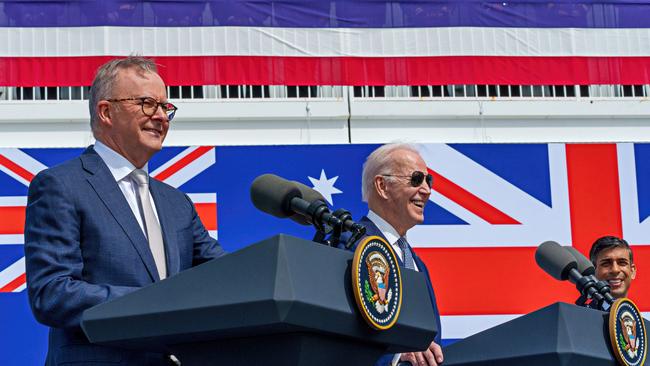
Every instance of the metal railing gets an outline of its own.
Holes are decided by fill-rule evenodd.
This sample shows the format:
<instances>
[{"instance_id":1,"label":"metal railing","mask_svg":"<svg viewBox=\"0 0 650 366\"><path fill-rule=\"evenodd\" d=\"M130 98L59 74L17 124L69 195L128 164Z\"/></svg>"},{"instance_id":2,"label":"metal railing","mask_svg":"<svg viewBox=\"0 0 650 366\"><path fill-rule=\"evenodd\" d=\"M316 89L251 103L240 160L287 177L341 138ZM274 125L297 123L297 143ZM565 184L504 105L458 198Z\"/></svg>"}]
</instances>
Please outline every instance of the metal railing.
<instances>
[{"instance_id":1,"label":"metal railing","mask_svg":"<svg viewBox=\"0 0 650 366\"><path fill-rule=\"evenodd\" d=\"M260 99L290 99L294 98L327 99L343 98L348 93L354 98L386 99L399 98L416 98L421 99L436 98L488 98L492 99L539 98L553 99L574 98L648 98L650 94L650 85L483 85L470 84L466 85L382 86L316 86L208 85L182 86L167 86L168 98L185 100L198 99L231 99L235 100ZM0 87L0 101L73 100L87 100L89 95L89 86L61 86L59 87Z\"/></svg>"}]
</instances>

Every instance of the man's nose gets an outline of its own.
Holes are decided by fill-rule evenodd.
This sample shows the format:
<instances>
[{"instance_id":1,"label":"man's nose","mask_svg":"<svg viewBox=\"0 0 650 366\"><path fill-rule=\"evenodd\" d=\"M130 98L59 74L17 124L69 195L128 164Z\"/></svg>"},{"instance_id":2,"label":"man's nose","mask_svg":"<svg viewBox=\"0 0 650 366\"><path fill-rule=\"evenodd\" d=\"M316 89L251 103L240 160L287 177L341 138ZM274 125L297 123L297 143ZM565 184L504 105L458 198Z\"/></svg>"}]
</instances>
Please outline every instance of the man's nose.
<instances>
[{"instance_id":1,"label":"man's nose","mask_svg":"<svg viewBox=\"0 0 650 366\"><path fill-rule=\"evenodd\" d=\"M421 193L427 195L428 197L431 193L432 189L425 180L425 181L422 182L418 188Z\"/></svg>"},{"instance_id":2,"label":"man's nose","mask_svg":"<svg viewBox=\"0 0 650 366\"><path fill-rule=\"evenodd\" d=\"M165 120L168 118L166 112L163 110L162 105L159 104L156 108L156 109L152 117L152 118L154 117L158 119L162 119Z\"/></svg>"}]
</instances>

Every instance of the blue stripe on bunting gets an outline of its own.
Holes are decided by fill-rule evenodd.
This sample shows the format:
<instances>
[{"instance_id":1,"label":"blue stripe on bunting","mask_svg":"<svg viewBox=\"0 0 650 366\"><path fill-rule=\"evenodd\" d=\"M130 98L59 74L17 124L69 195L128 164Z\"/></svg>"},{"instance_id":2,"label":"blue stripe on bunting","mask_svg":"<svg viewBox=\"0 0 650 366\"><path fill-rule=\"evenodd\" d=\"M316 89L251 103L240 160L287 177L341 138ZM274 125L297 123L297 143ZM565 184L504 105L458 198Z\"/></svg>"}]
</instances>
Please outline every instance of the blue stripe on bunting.
<instances>
[{"instance_id":1,"label":"blue stripe on bunting","mask_svg":"<svg viewBox=\"0 0 650 366\"><path fill-rule=\"evenodd\" d=\"M158 27L199 26L241 26L264 27L333 28L337 27L352 28L447 27L480 27L603 28L650 28L650 3L631 0L605 1L587 0L525 1L488 1L466 0L443 1L429 0L390 1L368 0L284 0L280 1L182 0L127 1L123 0L81 1L14 0L0 2L0 27L67 27L90 26L154 26Z\"/></svg>"}]
</instances>

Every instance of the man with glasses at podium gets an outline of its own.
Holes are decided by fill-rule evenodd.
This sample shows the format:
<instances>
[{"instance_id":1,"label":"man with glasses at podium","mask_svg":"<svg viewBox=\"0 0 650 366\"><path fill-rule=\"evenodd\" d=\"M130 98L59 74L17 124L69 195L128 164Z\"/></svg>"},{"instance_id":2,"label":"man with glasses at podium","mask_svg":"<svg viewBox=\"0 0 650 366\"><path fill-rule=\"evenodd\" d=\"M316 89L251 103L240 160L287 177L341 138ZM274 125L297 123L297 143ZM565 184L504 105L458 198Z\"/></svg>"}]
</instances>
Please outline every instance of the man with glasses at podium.
<instances>
[{"instance_id":1,"label":"man with glasses at podium","mask_svg":"<svg viewBox=\"0 0 650 366\"><path fill-rule=\"evenodd\" d=\"M433 177L428 173L426 164L416 149L408 144L388 144L380 147L369 155L363 167L362 180L362 192L363 200L368 203L369 213L357 223L366 226L366 236L381 236L392 246L397 255L402 267L424 273L428 285L431 302L434 311L439 332L435 339L425 351L418 352L384 355L375 365L396 365L401 362L427 366L437 365L443 362L442 350L440 346L440 318L433 289L426 266L408 244L407 231L424 220L423 212L430 195Z\"/></svg>"},{"instance_id":2,"label":"man with glasses at podium","mask_svg":"<svg viewBox=\"0 0 650 366\"><path fill-rule=\"evenodd\" d=\"M111 60L99 69L92 85L89 103L92 131L97 143L87 148L83 154L60 165L40 172L30 183L26 213L25 246L27 285L30 305L37 320L50 327L46 365L110 363L114 365L169 365L174 359L161 354L133 351L90 344L79 325L84 310L127 294L184 270L222 255L223 251L217 241L209 236L188 196L176 189L149 177L147 163L161 148L177 108L167 100L166 88L152 61L139 57Z\"/></svg>"}]
</instances>

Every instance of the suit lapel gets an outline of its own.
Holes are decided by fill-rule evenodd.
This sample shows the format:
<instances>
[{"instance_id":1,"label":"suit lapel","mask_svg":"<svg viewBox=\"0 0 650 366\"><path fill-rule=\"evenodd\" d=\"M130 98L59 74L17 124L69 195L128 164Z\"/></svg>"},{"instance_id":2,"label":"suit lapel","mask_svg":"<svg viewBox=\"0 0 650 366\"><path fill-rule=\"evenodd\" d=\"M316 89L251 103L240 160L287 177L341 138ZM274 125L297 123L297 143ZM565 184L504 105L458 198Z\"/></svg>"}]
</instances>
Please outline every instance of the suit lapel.
<instances>
[{"instance_id":1,"label":"suit lapel","mask_svg":"<svg viewBox=\"0 0 650 366\"><path fill-rule=\"evenodd\" d=\"M162 183L152 178L150 180L150 188L153 200L154 200L158 217L160 222L165 247L167 268L168 276L171 276L179 272L180 268L180 264L179 247L176 242L177 238L173 230L173 218L171 214L174 212L174 208L169 205L170 200L165 197L164 192L161 188Z\"/></svg>"},{"instance_id":2,"label":"suit lapel","mask_svg":"<svg viewBox=\"0 0 650 366\"><path fill-rule=\"evenodd\" d=\"M149 275L153 281L159 280L159 276L155 264L153 257L146 238L123 194L113 176L98 154L90 146L81 156L82 166L88 173L86 178L104 204L116 221L126 234L135 248L142 260Z\"/></svg>"},{"instance_id":3,"label":"suit lapel","mask_svg":"<svg viewBox=\"0 0 650 366\"><path fill-rule=\"evenodd\" d=\"M361 224L365 226L366 228L366 236L378 236L384 239L392 248L392 243L388 242L388 241L383 234L379 229L370 219L365 216L358 222ZM405 267L402 259L397 255L396 256L400 267Z\"/></svg>"}]
</instances>

